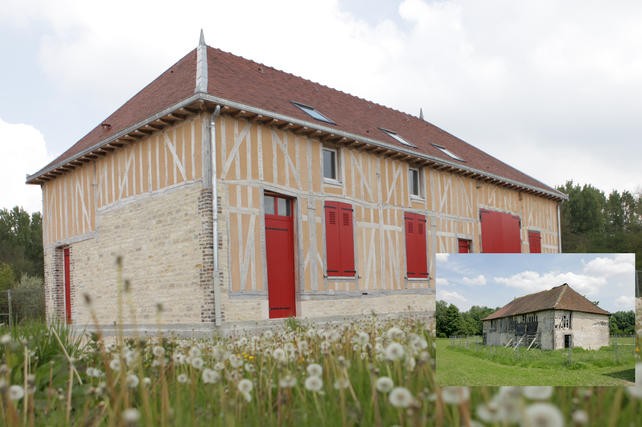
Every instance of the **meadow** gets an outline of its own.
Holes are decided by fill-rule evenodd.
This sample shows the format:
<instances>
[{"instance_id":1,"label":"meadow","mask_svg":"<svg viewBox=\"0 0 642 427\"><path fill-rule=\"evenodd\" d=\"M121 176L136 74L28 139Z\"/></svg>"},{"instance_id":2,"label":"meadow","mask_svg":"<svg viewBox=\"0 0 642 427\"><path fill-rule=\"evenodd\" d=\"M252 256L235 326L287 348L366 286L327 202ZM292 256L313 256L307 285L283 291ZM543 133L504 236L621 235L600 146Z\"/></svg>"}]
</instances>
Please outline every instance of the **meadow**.
<instances>
[{"instance_id":1,"label":"meadow","mask_svg":"<svg viewBox=\"0 0 642 427\"><path fill-rule=\"evenodd\" d=\"M596 386L631 385L635 379L635 364L634 337L619 338L608 347L604 347L599 350L585 350L580 348L552 351L536 349L528 350L522 347L515 349L496 346L484 346L477 342L452 341L448 339L437 339L437 379L440 384L457 385L547 385L570 386Z\"/></svg>"},{"instance_id":2,"label":"meadow","mask_svg":"<svg viewBox=\"0 0 642 427\"><path fill-rule=\"evenodd\" d=\"M423 319L409 318L387 319L364 315L360 320L331 324L317 324L291 319L268 330L239 332L232 336L213 336L204 340L160 335L146 340L120 336L106 341L97 335L75 336L63 325L30 324L9 330L0 328L0 424L9 426L70 425L97 426L235 426L381 426L402 425L425 426L531 425L536 426L587 425L609 426L638 424L642 400L642 387L450 387L437 385L434 366L436 346Z\"/></svg>"}]
</instances>

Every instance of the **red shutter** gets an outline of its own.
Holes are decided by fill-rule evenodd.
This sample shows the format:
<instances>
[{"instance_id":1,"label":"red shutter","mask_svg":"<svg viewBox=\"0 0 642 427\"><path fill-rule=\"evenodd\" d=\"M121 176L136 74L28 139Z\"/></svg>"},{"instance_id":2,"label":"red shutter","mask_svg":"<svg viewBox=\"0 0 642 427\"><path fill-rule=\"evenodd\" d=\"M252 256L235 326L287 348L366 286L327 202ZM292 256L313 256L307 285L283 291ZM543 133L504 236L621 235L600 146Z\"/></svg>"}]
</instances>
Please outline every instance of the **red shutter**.
<instances>
[{"instance_id":1,"label":"red shutter","mask_svg":"<svg viewBox=\"0 0 642 427\"><path fill-rule=\"evenodd\" d=\"M519 217L511 214L493 211L481 210L480 215L482 235L482 253L521 253L521 237L520 232L521 226Z\"/></svg>"},{"instance_id":2,"label":"red shutter","mask_svg":"<svg viewBox=\"0 0 642 427\"><path fill-rule=\"evenodd\" d=\"M66 323L71 324L72 322L71 299L70 272L70 251L69 247L63 249L63 261L64 273L64 290L65 312L65 319Z\"/></svg>"},{"instance_id":3,"label":"red shutter","mask_svg":"<svg viewBox=\"0 0 642 427\"><path fill-rule=\"evenodd\" d=\"M425 216L419 214L405 213L404 218L406 237L407 278L428 278L427 266L426 245L426 221Z\"/></svg>"},{"instance_id":4,"label":"red shutter","mask_svg":"<svg viewBox=\"0 0 642 427\"><path fill-rule=\"evenodd\" d=\"M528 230L528 234L530 253L541 253L541 235L539 231Z\"/></svg>"},{"instance_id":5,"label":"red shutter","mask_svg":"<svg viewBox=\"0 0 642 427\"><path fill-rule=\"evenodd\" d=\"M355 276L354 251L353 218L353 210L351 205L345 203L335 202L325 202L325 209L326 238L327 272L327 276Z\"/></svg>"},{"instance_id":6,"label":"red shutter","mask_svg":"<svg viewBox=\"0 0 642 427\"><path fill-rule=\"evenodd\" d=\"M471 251L471 241L466 239L458 239L458 252L461 253L470 253Z\"/></svg>"}]
</instances>

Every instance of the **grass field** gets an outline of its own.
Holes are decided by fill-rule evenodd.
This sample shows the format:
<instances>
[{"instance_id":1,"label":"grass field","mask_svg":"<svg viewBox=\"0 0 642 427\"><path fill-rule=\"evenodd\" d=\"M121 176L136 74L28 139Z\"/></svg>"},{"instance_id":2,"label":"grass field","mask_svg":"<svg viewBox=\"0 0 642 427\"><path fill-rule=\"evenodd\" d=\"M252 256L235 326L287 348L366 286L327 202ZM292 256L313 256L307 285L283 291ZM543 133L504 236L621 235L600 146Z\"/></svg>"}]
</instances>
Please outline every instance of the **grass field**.
<instances>
[{"instance_id":1,"label":"grass field","mask_svg":"<svg viewBox=\"0 0 642 427\"><path fill-rule=\"evenodd\" d=\"M594 351L575 349L570 353L564 350L550 351L517 349L498 347L488 347L475 344L451 346L449 339L437 339L437 380L440 385L539 385L586 386L631 385L635 377L635 360L633 344L633 338L617 340L617 345Z\"/></svg>"}]
</instances>

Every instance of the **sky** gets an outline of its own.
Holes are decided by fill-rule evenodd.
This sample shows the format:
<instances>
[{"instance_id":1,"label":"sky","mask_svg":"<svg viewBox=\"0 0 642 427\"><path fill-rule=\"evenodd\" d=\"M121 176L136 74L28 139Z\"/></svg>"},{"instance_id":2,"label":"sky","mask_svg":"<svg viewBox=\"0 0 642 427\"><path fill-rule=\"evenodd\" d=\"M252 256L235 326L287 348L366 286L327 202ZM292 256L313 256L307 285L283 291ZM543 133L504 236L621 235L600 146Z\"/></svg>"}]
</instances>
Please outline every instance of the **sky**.
<instances>
[{"instance_id":1,"label":"sky","mask_svg":"<svg viewBox=\"0 0 642 427\"><path fill-rule=\"evenodd\" d=\"M592 301L599 301L599 306L610 312L635 310L635 281L634 270L635 254L437 254L436 267L436 298L453 304L463 311L467 311L474 305L494 308L501 307L518 297L552 288L566 283L576 291Z\"/></svg>"},{"instance_id":2,"label":"sky","mask_svg":"<svg viewBox=\"0 0 642 427\"><path fill-rule=\"evenodd\" d=\"M3 65L0 69L0 209L18 205L31 212L41 210L40 188L24 185L25 175L34 173L82 137L127 100L196 46L202 28L207 44L416 116L422 108L425 119L552 187L570 181L593 185L607 193L613 190L642 191L642 119L642 1L535 0L337 0L205 1L185 0L181 2L113 0L106 2L63 0L0 0L0 50Z\"/></svg>"}]
</instances>

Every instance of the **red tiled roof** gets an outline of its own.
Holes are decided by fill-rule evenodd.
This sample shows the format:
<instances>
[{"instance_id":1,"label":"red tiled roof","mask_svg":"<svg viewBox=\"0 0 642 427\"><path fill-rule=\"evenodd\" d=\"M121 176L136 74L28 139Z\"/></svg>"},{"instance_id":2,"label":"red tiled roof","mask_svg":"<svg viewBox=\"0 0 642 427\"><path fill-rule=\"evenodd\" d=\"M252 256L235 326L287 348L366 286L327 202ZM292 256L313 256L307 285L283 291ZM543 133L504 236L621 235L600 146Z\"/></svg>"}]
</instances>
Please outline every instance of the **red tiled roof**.
<instances>
[{"instance_id":1,"label":"red tiled roof","mask_svg":"<svg viewBox=\"0 0 642 427\"><path fill-rule=\"evenodd\" d=\"M189 53L128 101L102 123L110 124L109 128L99 125L60 156L40 171L28 178L28 182L35 182L43 174L114 138L120 133L173 106L190 99L215 99L223 104L227 101L260 110L266 114L274 114L307 123L311 127L322 127L379 142L455 165L464 169L470 169L540 190L549 197L559 199L566 198L563 194L491 156L458 138L424 120L255 62L211 47L207 47L208 85L206 94L195 93L197 58L196 49ZM330 124L314 120L294 105L293 100L313 107L336 123ZM417 147L409 147L398 142L380 130L381 127L392 130ZM436 148L432 144L441 145L466 161L457 161Z\"/></svg>"},{"instance_id":2,"label":"red tiled roof","mask_svg":"<svg viewBox=\"0 0 642 427\"><path fill-rule=\"evenodd\" d=\"M545 310L555 309L584 312L597 314L608 315L608 311L602 309L578 293L566 283L548 290L517 298L483 319L484 321Z\"/></svg>"}]
</instances>

